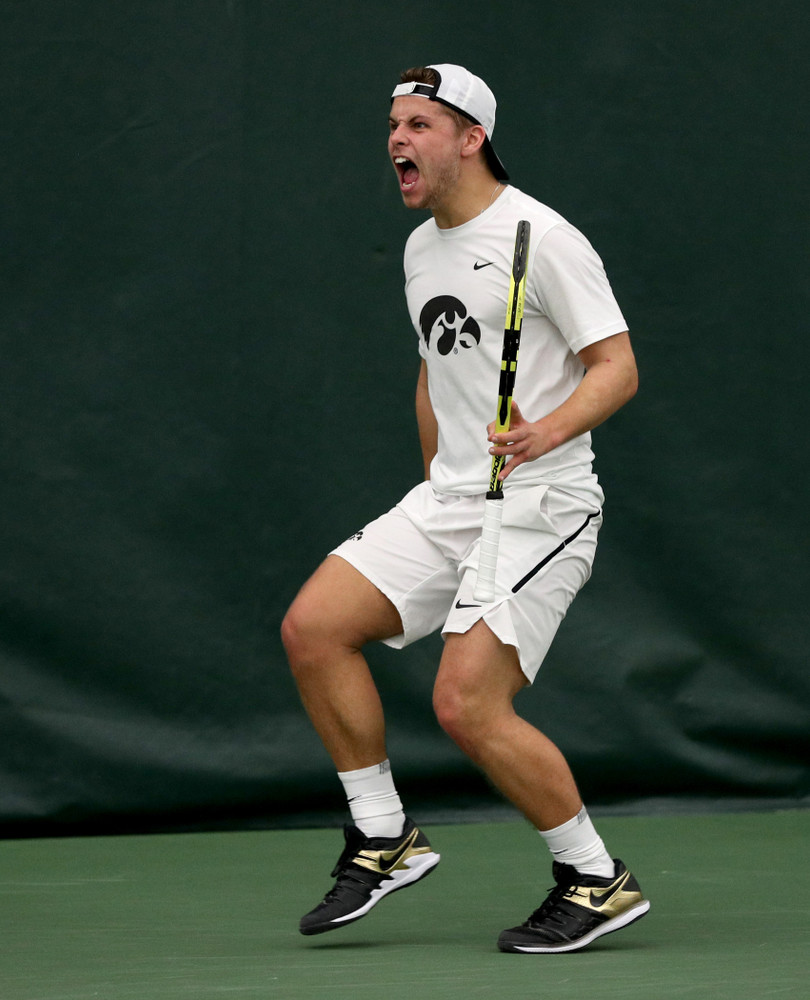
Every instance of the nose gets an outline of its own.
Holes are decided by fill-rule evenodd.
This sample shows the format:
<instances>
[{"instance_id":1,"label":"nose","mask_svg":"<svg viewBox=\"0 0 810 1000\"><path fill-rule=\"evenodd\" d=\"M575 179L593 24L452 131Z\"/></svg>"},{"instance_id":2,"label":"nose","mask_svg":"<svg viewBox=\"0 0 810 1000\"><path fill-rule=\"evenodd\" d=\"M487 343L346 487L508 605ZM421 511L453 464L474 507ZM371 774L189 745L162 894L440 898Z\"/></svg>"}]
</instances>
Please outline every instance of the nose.
<instances>
[{"instance_id":1,"label":"nose","mask_svg":"<svg viewBox=\"0 0 810 1000\"><path fill-rule=\"evenodd\" d=\"M401 145L404 140L401 134L401 124L397 124L394 128L392 125L389 136L389 141L391 145Z\"/></svg>"}]
</instances>

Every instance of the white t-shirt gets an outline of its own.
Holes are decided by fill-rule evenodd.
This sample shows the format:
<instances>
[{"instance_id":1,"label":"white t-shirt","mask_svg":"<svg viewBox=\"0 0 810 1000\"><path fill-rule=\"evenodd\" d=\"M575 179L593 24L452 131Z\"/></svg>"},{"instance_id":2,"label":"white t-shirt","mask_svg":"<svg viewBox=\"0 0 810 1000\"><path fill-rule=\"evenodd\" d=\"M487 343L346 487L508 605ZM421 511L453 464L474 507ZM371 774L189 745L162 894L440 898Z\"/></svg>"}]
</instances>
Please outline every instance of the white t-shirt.
<instances>
[{"instance_id":1,"label":"white t-shirt","mask_svg":"<svg viewBox=\"0 0 810 1000\"><path fill-rule=\"evenodd\" d=\"M419 339L419 353L427 362L429 395L439 428L438 451L431 465L431 484L442 493L473 494L487 491L491 462L485 428L495 417L507 300L517 224L522 218L532 223L520 351L513 397L527 420L536 420L552 411L572 394L585 372L576 352L595 342L628 329L611 289L601 260L583 235L555 212L510 185L487 211L460 227L442 231L431 218L412 233L406 245L404 260L408 309ZM506 485L552 484L601 505L603 496L592 467L591 434L585 434L512 471Z\"/></svg>"}]
</instances>

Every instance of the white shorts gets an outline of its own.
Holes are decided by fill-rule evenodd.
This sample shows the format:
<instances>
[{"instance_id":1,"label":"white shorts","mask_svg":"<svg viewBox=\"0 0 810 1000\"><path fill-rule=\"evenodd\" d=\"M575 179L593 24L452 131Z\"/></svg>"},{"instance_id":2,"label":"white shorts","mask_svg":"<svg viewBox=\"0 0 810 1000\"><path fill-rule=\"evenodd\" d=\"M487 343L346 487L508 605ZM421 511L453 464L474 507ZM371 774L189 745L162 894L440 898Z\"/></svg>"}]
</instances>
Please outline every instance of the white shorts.
<instances>
[{"instance_id":1,"label":"white shorts","mask_svg":"<svg viewBox=\"0 0 810 1000\"><path fill-rule=\"evenodd\" d=\"M497 568L495 599L484 606L473 599L485 495L465 496L438 493L425 481L409 492L397 506L368 525L333 550L371 581L399 610L404 632L384 642L399 649L433 632L465 633L481 618L501 641L516 648L524 675L532 682L576 593L590 577L602 515L600 509L579 498L549 486L506 487Z\"/></svg>"}]
</instances>

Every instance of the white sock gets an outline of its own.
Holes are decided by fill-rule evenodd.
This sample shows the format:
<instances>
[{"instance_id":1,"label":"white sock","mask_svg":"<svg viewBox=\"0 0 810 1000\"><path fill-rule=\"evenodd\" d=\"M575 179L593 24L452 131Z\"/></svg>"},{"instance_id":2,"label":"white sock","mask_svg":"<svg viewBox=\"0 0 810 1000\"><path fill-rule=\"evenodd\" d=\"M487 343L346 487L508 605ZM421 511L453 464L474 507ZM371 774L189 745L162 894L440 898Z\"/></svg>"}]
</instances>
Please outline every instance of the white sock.
<instances>
[{"instance_id":1,"label":"white sock","mask_svg":"<svg viewBox=\"0 0 810 1000\"><path fill-rule=\"evenodd\" d=\"M338 776L343 784L354 824L368 837L396 837L400 835L406 822L402 804L393 782L390 763L387 759L381 763L370 767L344 772L338 772Z\"/></svg>"},{"instance_id":2,"label":"white sock","mask_svg":"<svg viewBox=\"0 0 810 1000\"><path fill-rule=\"evenodd\" d=\"M584 805L580 812L569 821L548 831L539 831L557 862L573 866L582 874L589 874L612 879L615 874L615 866L602 841L595 829Z\"/></svg>"}]
</instances>

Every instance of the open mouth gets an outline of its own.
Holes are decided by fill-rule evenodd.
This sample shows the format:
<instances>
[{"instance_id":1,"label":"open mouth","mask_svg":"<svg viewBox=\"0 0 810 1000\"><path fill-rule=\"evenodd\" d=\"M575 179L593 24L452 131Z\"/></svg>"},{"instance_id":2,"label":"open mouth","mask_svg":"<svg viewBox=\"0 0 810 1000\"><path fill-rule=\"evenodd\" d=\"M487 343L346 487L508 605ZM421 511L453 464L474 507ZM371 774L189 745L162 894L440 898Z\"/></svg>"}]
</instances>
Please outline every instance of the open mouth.
<instances>
[{"instance_id":1,"label":"open mouth","mask_svg":"<svg viewBox=\"0 0 810 1000\"><path fill-rule=\"evenodd\" d=\"M404 191L410 190L415 184L419 175L419 170L413 162L403 156L398 156L393 158L395 166L399 175L401 189Z\"/></svg>"}]
</instances>

